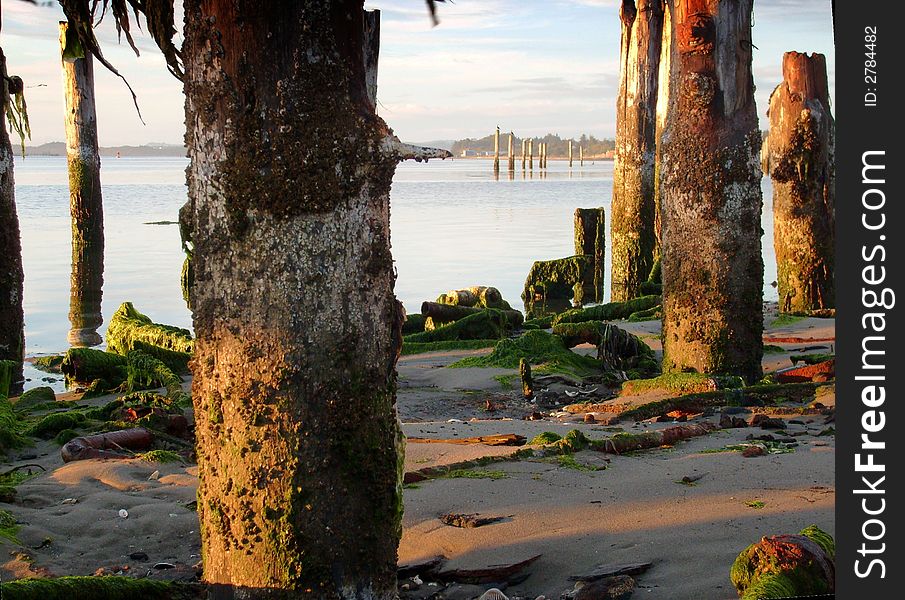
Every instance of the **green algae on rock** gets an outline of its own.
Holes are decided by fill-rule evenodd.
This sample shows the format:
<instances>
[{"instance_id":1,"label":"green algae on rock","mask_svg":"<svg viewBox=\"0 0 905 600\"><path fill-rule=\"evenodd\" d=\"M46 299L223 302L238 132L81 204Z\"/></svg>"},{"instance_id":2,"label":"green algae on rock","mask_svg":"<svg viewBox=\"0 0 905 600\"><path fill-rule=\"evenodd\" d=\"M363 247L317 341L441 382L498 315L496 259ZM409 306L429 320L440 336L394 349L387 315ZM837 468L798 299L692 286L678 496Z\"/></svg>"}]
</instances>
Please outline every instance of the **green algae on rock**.
<instances>
[{"instance_id":1,"label":"green algae on rock","mask_svg":"<svg viewBox=\"0 0 905 600\"><path fill-rule=\"evenodd\" d=\"M194 342L189 331L185 329L168 325L153 323L150 318L136 310L131 302L124 302L111 317L107 332L108 351L123 355L134 349L134 342L139 341L166 349L191 354L194 347Z\"/></svg>"},{"instance_id":2,"label":"green algae on rock","mask_svg":"<svg viewBox=\"0 0 905 600\"><path fill-rule=\"evenodd\" d=\"M634 313L651 309L659 305L661 301L661 296L644 296L623 302L615 302L584 308L568 310L560 314L552 320L554 325L560 323L576 323L595 320L600 321L620 320L629 318Z\"/></svg>"}]
</instances>

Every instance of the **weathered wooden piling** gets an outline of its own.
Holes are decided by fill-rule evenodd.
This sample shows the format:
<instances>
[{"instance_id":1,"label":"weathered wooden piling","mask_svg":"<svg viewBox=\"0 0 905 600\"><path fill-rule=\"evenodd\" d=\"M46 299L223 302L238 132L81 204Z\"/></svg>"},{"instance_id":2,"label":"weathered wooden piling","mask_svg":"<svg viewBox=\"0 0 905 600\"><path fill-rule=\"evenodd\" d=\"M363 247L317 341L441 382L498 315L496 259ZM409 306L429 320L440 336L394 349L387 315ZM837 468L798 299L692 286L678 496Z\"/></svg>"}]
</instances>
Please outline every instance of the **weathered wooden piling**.
<instances>
[{"instance_id":1,"label":"weathered wooden piling","mask_svg":"<svg viewBox=\"0 0 905 600\"><path fill-rule=\"evenodd\" d=\"M593 286L593 290L585 289L583 294L586 301L601 302L603 298L604 282L604 267L606 240L606 223L604 207L597 208L576 208L574 215L574 243L576 255L585 255L593 257L592 281L585 282L587 287Z\"/></svg>"},{"instance_id":2,"label":"weathered wooden piling","mask_svg":"<svg viewBox=\"0 0 905 600\"><path fill-rule=\"evenodd\" d=\"M493 168L495 173L498 173L500 169L500 154L499 149L500 129L497 125L494 135L494 159Z\"/></svg>"},{"instance_id":3,"label":"weathered wooden piling","mask_svg":"<svg viewBox=\"0 0 905 600\"><path fill-rule=\"evenodd\" d=\"M513 151L513 147L514 135L511 131L508 138L508 148L507 159L508 157L507 165L510 172L515 170L515 159Z\"/></svg>"},{"instance_id":4,"label":"weathered wooden piling","mask_svg":"<svg viewBox=\"0 0 905 600\"><path fill-rule=\"evenodd\" d=\"M638 296L640 283L647 280L652 266L655 241L655 184L656 108L664 7L663 0L623 0L620 12L622 27L620 61L620 85L617 103L617 129L615 151L611 223L612 250L611 297L612 301L624 301Z\"/></svg>"},{"instance_id":5,"label":"weathered wooden piling","mask_svg":"<svg viewBox=\"0 0 905 600\"><path fill-rule=\"evenodd\" d=\"M568 143L568 160L570 169L573 165L573 149L572 140L570 139Z\"/></svg>"},{"instance_id":6,"label":"weathered wooden piling","mask_svg":"<svg viewBox=\"0 0 905 600\"><path fill-rule=\"evenodd\" d=\"M835 138L834 121L830 109L825 59L824 55L789 52L783 56L783 82L772 92L768 114L770 121L769 134L764 143L762 160L765 173L772 178L773 189L774 244L778 269L778 288L781 312L795 312L834 307L834 246L835 242L834 145Z\"/></svg>"},{"instance_id":7,"label":"weathered wooden piling","mask_svg":"<svg viewBox=\"0 0 905 600\"><path fill-rule=\"evenodd\" d=\"M69 318L71 326L68 336L69 343L75 346L95 346L102 341L97 329L103 322L101 311L104 259L104 239L103 208L100 177L100 160L97 135L97 121L94 94L93 58L84 51L75 31L70 29L64 20L59 25L65 107L65 125L72 225L72 262Z\"/></svg>"},{"instance_id":8,"label":"weathered wooden piling","mask_svg":"<svg viewBox=\"0 0 905 600\"><path fill-rule=\"evenodd\" d=\"M6 126L7 100L22 92L22 79L7 77L5 56L0 48L0 296L3 300L0 304L0 360L9 360L15 364L10 375L10 394L16 394L21 391L24 380L22 369L25 344L24 340L23 287L24 277L21 256L20 230L15 201L13 150Z\"/></svg>"},{"instance_id":9,"label":"weathered wooden piling","mask_svg":"<svg viewBox=\"0 0 905 600\"><path fill-rule=\"evenodd\" d=\"M534 166L534 156L533 139L528 139L528 156L529 170L533 172Z\"/></svg>"},{"instance_id":10,"label":"weathered wooden piling","mask_svg":"<svg viewBox=\"0 0 905 600\"><path fill-rule=\"evenodd\" d=\"M657 90L656 120L655 175L654 179L655 191L655 224L654 269L658 269L657 265L661 262L662 232L662 207L660 193L660 183L659 166L662 162L662 148L661 142L666 125L666 116L668 111L670 92L670 71L672 43L671 10L665 10L663 14L663 30L660 59L659 78ZM651 277L655 276L652 270Z\"/></svg>"},{"instance_id":11,"label":"weathered wooden piling","mask_svg":"<svg viewBox=\"0 0 905 600\"><path fill-rule=\"evenodd\" d=\"M690 371L739 375L750 384L761 377L763 315L762 302L763 268L760 238L761 190L757 154L761 144L753 92L751 26L752 0L714 3L708 0L678 0L670 3L673 46L671 57L671 93L662 144L661 189L663 218L662 247L664 372Z\"/></svg>"},{"instance_id":12,"label":"weathered wooden piling","mask_svg":"<svg viewBox=\"0 0 905 600\"><path fill-rule=\"evenodd\" d=\"M526 155L527 143L527 139L522 139L521 150L521 167L523 171L526 169L526 161L527 157Z\"/></svg>"},{"instance_id":13,"label":"weathered wooden piling","mask_svg":"<svg viewBox=\"0 0 905 600\"><path fill-rule=\"evenodd\" d=\"M579 147L579 162L580 166L583 166L584 159L583 156L583 148L580 144Z\"/></svg>"}]
</instances>

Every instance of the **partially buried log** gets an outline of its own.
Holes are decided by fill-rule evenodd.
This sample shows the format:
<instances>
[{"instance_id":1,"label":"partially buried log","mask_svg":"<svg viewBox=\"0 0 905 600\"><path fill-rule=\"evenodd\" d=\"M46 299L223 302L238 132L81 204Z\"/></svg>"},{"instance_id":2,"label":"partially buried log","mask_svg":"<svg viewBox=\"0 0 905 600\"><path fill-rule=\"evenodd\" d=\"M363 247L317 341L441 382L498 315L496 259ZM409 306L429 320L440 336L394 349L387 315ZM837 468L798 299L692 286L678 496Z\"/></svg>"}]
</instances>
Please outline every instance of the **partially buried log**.
<instances>
[{"instance_id":1,"label":"partially buried log","mask_svg":"<svg viewBox=\"0 0 905 600\"><path fill-rule=\"evenodd\" d=\"M569 310L562 313L554 318L554 324L565 323L577 323L587 321L605 321L626 319L635 313L653 308L659 305L662 297L653 295L638 298L624 302L613 302L587 308Z\"/></svg>"},{"instance_id":2,"label":"partially buried log","mask_svg":"<svg viewBox=\"0 0 905 600\"><path fill-rule=\"evenodd\" d=\"M763 265L761 249L761 175L757 159L761 141L754 98L752 70L751 16L753 1L715 2L707 0L678 0L670 3L673 47L670 60L671 84L666 129L661 140L662 158L659 166L662 214L663 332L664 370L674 372L692 371L742 376L749 384L761 378L763 311L762 303Z\"/></svg>"},{"instance_id":3,"label":"partially buried log","mask_svg":"<svg viewBox=\"0 0 905 600\"><path fill-rule=\"evenodd\" d=\"M621 454L632 451L654 448L666 445L672 445L679 441L708 434L717 429L717 425L707 422L699 424L686 424L670 427L657 431L651 431L640 433L621 433L592 443L592 449L603 452L615 454Z\"/></svg>"},{"instance_id":4,"label":"partially buried log","mask_svg":"<svg viewBox=\"0 0 905 600\"><path fill-rule=\"evenodd\" d=\"M577 255L570 257L545 261L535 261L532 266L527 277L522 297L526 304L533 300L537 300L538 291L542 290L541 294L543 299L558 297L573 298L574 303L581 304L584 300L585 283L589 281L593 283L594 255Z\"/></svg>"},{"instance_id":5,"label":"partially buried log","mask_svg":"<svg viewBox=\"0 0 905 600\"><path fill-rule=\"evenodd\" d=\"M421 313L424 317L433 319L435 322L448 323L456 321L468 316L482 312L483 308L424 301L421 306ZM503 310L511 326L515 328L521 326L524 320L522 313L516 310Z\"/></svg>"},{"instance_id":6,"label":"partially buried log","mask_svg":"<svg viewBox=\"0 0 905 600\"><path fill-rule=\"evenodd\" d=\"M664 8L663 0L623 0L620 12L622 27L620 62L620 85L617 103L617 129L614 161L612 214L611 219L612 251L611 297L613 301L623 301L639 296L639 285L648 278L653 262L656 242L655 221L655 181L656 113Z\"/></svg>"},{"instance_id":7,"label":"partially buried log","mask_svg":"<svg viewBox=\"0 0 905 600\"><path fill-rule=\"evenodd\" d=\"M124 450L141 450L149 447L153 441L153 437L150 431L141 427L100 434L75 438L66 443L61 449L61 455L64 462L68 462L96 458L122 458L131 456Z\"/></svg>"},{"instance_id":8,"label":"partially buried log","mask_svg":"<svg viewBox=\"0 0 905 600\"><path fill-rule=\"evenodd\" d=\"M470 307L493 308L510 308L507 302L503 299L501 294L497 288L489 286L473 286L468 288L452 290L439 296L436 302L442 304Z\"/></svg>"},{"instance_id":9,"label":"partially buried log","mask_svg":"<svg viewBox=\"0 0 905 600\"><path fill-rule=\"evenodd\" d=\"M432 330L405 336L405 342L430 342L454 340L489 339L498 339L504 337L512 328L504 311L497 309L485 309L456 321L436 328Z\"/></svg>"},{"instance_id":10,"label":"partially buried log","mask_svg":"<svg viewBox=\"0 0 905 600\"><path fill-rule=\"evenodd\" d=\"M763 147L762 159L763 171L773 179L774 244L778 268L777 280L781 311L788 312L832 308L835 302L834 289L835 202L834 179L835 125L830 109L825 59L823 55L788 52L783 57L783 81L771 95L769 108L770 130Z\"/></svg>"}]
</instances>

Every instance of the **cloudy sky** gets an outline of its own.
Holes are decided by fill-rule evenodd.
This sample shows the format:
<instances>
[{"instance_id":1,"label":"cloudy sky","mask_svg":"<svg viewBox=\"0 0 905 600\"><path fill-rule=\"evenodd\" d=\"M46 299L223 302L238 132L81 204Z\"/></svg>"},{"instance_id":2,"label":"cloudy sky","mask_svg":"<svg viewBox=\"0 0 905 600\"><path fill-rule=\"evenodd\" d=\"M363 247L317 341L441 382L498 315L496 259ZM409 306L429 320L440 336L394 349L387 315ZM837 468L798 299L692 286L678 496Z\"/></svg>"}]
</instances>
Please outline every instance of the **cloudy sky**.
<instances>
[{"instance_id":1,"label":"cloudy sky","mask_svg":"<svg viewBox=\"0 0 905 600\"><path fill-rule=\"evenodd\" d=\"M574 137L586 132L600 137L613 137L618 73L619 35L618 0L462 0L439 5L441 24L432 29L423 0L367 0L366 7L382 9L380 68L378 86L379 112L402 139L414 142L488 135L497 124L520 135L557 134ZM96 78L100 143L106 146L155 142L182 143L184 124L181 84L167 72L162 57L148 36L135 36L142 56L138 58L127 45L119 45L110 19L102 23L99 34L106 57L127 77L137 93L145 125L139 121L123 83L96 64ZM9 72L24 77L34 144L64 139L57 24L62 13L56 4L39 7L23 2L3 2L1 45L6 55ZM791 50L824 53L827 57L831 91L834 87L834 55L830 0L755 0L753 42L758 111L764 124L768 95L779 82L782 52Z\"/></svg>"}]
</instances>

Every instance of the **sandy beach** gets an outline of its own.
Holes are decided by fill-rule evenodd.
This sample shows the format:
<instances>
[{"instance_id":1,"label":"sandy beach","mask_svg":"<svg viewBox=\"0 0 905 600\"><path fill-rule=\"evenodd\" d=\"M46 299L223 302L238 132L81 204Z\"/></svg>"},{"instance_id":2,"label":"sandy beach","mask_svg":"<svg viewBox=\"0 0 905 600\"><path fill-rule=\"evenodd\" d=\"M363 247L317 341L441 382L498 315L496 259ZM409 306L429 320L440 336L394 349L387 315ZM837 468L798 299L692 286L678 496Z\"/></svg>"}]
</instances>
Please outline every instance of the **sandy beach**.
<instances>
[{"instance_id":1,"label":"sandy beach","mask_svg":"<svg viewBox=\"0 0 905 600\"><path fill-rule=\"evenodd\" d=\"M489 349L424 353L399 359L398 410L407 437L406 474L427 473L428 477L405 486L404 532L399 550L399 565L417 565L442 556L442 562L404 572L399 583L403 598L475 598L494 586L511 598L557 597L573 588L570 578L582 576L601 566L651 563L636 578L635 597L662 600L686 598L725 599L737 597L727 573L738 552L764 535L795 532L813 523L832 534L834 519L834 436L828 435L835 399L832 381L817 387L820 412L803 405L771 412L771 408L719 408L688 417L688 422L719 424L724 413L749 420L757 412L784 420L780 431L758 427L724 428L668 446L619 455L586 448L565 458L536 449L534 457L515 446L456 442L464 439L512 433L530 440L544 431L563 435L575 428L594 441L622 432L637 433L675 426L669 419L639 421L611 418L606 426L599 405L593 419L573 406L569 384L553 381L539 397L561 399L545 406L525 400L506 378L515 370L448 367L463 356L489 353ZM155 463L136 458L62 462L58 444L46 440L10 453L6 468L35 474L18 485L14 503L1 505L14 516L19 527L14 539L0 538L2 579L42 576L114 574L195 582L200 572L200 536L194 505L198 470L192 463ZM791 366L790 354L832 352L835 343L833 319L802 319L770 326L776 315L767 313L765 373ZM605 405L642 405L670 396L668 391L619 398L601 384L588 396ZM787 442L783 451L750 458L728 449L768 434ZM519 563L537 557L521 570L477 583L457 582L449 575ZM659 322L619 323L658 350ZM448 513L500 518L481 527L455 527L439 519ZM97 407L112 397L86 400ZM594 349L584 344L574 351L588 353Z\"/></svg>"}]
</instances>

